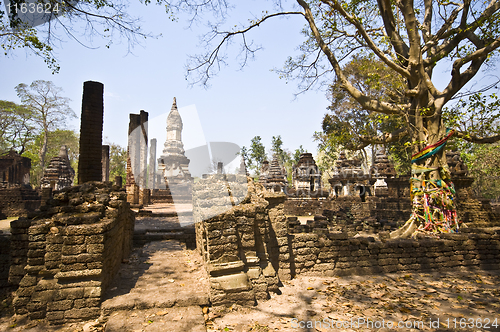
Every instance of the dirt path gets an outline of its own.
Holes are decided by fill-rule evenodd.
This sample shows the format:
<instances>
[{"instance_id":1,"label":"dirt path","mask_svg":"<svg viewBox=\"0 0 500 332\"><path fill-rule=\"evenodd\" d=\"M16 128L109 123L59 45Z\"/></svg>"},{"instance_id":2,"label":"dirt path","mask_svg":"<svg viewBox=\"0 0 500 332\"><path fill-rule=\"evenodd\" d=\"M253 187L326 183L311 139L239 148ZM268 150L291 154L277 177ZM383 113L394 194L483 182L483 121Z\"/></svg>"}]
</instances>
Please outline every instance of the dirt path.
<instances>
[{"instance_id":1,"label":"dirt path","mask_svg":"<svg viewBox=\"0 0 500 332\"><path fill-rule=\"evenodd\" d=\"M197 252L192 250L186 250L184 245L174 240L147 243L144 247L134 250L127 264L123 264L101 307L105 316L109 318L106 325L105 331L173 331L205 331L205 321L203 316L202 307L209 305L208 292L208 279L201 258Z\"/></svg>"},{"instance_id":2,"label":"dirt path","mask_svg":"<svg viewBox=\"0 0 500 332\"><path fill-rule=\"evenodd\" d=\"M302 276L287 283L281 289L282 295L273 295L271 299L253 308L231 308L212 321L207 331L262 331L376 331L500 331L500 271L456 271L444 273L420 273L394 274L371 276L358 276L335 278ZM484 325L488 318L490 322L487 329ZM357 324L349 326L351 320ZM390 330L391 321L395 327ZM400 328L396 328L397 324L402 324Z\"/></svg>"}]
</instances>

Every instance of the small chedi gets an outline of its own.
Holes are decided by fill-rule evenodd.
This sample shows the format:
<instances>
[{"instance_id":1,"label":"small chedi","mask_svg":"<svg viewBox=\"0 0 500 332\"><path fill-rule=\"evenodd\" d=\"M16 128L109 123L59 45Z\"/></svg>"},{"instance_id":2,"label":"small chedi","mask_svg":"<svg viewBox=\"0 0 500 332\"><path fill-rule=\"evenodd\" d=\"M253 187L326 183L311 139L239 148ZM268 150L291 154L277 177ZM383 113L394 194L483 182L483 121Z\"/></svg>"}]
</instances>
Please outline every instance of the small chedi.
<instances>
[{"instance_id":1,"label":"small chedi","mask_svg":"<svg viewBox=\"0 0 500 332\"><path fill-rule=\"evenodd\" d=\"M311 153L302 153L297 164L293 166L292 177L293 190L297 196L322 196L323 190L321 181L321 177L322 173L314 160Z\"/></svg>"},{"instance_id":2,"label":"small chedi","mask_svg":"<svg viewBox=\"0 0 500 332\"><path fill-rule=\"evenodd\" d=\"M367 190L368 178L362 168L362 160L358 159L347 159L344 150L339 154L339 158L336 162L332 177L329 180L332 190L332 195L336 197L355 197L360 196L363 200Z\"/></svg>"},{"instance_id":3,"label":"small chedi","mask_svg":"<svg viewBox=\"0 0 500 332\"><path fill-rule=\"evenodd\" d=\"M177 108L176 98L174 98L171 110L167 118L167 136L162 154L158 160L158 171L162 176L158 185L161 189L153 194L153 201L160 201L162 196L166 201L172 201L172 195L179 199L190 200L192 189L192 183L193 179L188 168L190 160L185 155L184 147L182 141L182 133L183 125L182 120Z\"/></svg>"},{"instance_id":4,"label":"small chedi","mask_svg":"<svg viewBox=\"0 0 500 332\"><path fill-rule=\"evenodd\" d=\"M280 166L277 155L274 155L272 160L270 164L266 161L264 161L259 179L259 181L265 188L267 190L274 192L284 192L287 185L286 175L286 171Z\"/></svg>"},{"instance_id":5,"label":"small chedi","mask_svg":"<svg viewBox=\"0 0 500 332\"><path fill-rule=\"evenodd\" d=\"M50 188L53 190L60 190L64 188L69 187L72 185L75 174L75 170L71 167L67 152L67 147L64 145L62 145L60 150L58 156L52 158L49 164L45 170L42 178L40 182L42 188Z\"/></svg>"},{"instance_id":6,"label":"small chedi","mask_svg":"<svg viewBox=\"0 0 500 332\"><path fill-rule=\"evenodd\" d=\"M387 156L384 148L379 148L381 149L377 149L375 158L374 163L370 170L371 181L370 181L373 186L375 196L388 196L388 187L386 179L395 177L396 173L395 169L392 164L389 160ZM375 180L375 182L372 181Z\"/></svg>"}]
</instances>

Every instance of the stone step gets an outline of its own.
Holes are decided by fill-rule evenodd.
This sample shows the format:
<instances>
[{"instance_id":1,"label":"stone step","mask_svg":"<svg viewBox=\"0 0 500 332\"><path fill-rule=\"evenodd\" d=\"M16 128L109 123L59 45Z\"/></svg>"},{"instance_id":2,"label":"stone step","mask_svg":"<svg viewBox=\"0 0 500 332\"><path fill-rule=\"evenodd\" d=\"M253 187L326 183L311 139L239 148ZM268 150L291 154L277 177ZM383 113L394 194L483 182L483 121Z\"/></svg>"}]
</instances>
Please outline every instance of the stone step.
<instances>
[{"instance_id":1,"label":"stone step","mask_svg":"<svg viewBox=\"0 0 500 332\"><path fill-rule=\"evenodd\" d=\"M129 331L160 332L184 332L188 331L193 332L206 332L205 322L201 306L188 306L186 307L175 307L167 309L157 309L135 310L133 312L122 310L114 312L109 316L104 332Z\"/></svg>"},{"instance_id":2,"label":"stone step","mask_svg":"<svg viewBox=\"0 0 500 332\"><path fill-rule=\"evenodd\" d=\"M188 216L192 216L192 211L171 212L152 212L154 211L140 209L137 213L136 211L136 216L145 217L169 217Z\"/></svg>"},{"instance_id":3,"label":"stone step","mask_svg":"<svg viewBox=\"0 0 500 332\"><path fill-rule=\"evenodd\" d=\"M151 287L146 291L133 291L129 293L114 297L103 302L101 308L104 314L108 315L117 310L147 309L160 308L184 307L197 306L207 306L210 304L209 300L208 293L198 292L193 292L193 288L188 291L172 293L173 292L166 292L160 287Z\"/></svg>"}]
</instances>

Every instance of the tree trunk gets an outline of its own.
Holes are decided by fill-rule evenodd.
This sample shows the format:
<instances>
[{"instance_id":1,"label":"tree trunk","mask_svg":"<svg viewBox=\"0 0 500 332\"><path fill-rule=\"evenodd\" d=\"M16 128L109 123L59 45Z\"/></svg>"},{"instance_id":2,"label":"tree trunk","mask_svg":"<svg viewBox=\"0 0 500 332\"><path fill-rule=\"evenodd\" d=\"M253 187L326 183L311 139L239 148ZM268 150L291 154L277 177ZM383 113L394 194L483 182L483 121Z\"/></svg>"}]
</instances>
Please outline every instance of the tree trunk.
<instances>
[{"instance_id":1,"label":"tree trunk","mask_svg":"<svg viewBox=\"0 0 500 332\"><path fill-rule=\"evenodd\" d=\"M456 232L458 228L458 223L455 200L455 192L446 160L445 147L447 138L451 137L452 133L448 133L443 123L439 112L432 110L425 112L423 107L418 103L414 117L414 129L412 139L415 144L412 159L412 168L410 180L410 195L412 203L412 213L409 220L399 229L391 233L391 238L406 238L421 233L430 235L441 233Z\"/></svg>"}]
</instances>

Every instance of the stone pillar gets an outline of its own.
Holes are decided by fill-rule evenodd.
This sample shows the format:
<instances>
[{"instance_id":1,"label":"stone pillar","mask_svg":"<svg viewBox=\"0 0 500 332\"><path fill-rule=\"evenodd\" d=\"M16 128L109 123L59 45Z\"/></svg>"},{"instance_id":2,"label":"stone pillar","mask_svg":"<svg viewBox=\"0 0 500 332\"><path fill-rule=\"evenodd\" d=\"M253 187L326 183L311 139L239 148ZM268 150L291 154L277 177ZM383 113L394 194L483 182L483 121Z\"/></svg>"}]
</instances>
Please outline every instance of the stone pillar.
<instances>
[{"instance_id":1,"label":"stone pillar","mask_svg":"<svg viewBox=\"0 0 500 332\"><path fill-rule=\"evenodd\" d=\"M136 130L140 125L140 115L130 114L130 118L128 134L128 149L126 183L127 198L127 202L134 204L139 204L139 187L135 179L139 177L139 153L140 131Z\"/></svg>"},{"instance_id":2,"label":"stone pillar","mask_svg":"<svg viewBox=\"0 0 500 332\"><path fill-rule=\"evenodd\" d=\"M141 110L139 115L140 119L140 124L141 128L139 144L139 158L140 176L140 180L138 184L142 190L146 188L148 184L147 173L147 167L148 159L147 161L148 147L148 113L143 110Z\"/></svg>"},{"instance_id":3,"label":"stone pillar","mask_svg":"<svg viewBox=\"0 0 500 332\"><path fill-rule=\"evenodd\" d=\"M101 161L102 149L103 111L103 96L104 88L103 84L99 82L88 81L84 82L83 91L80 136L80 145L78 171L78 183L81 184L91 181L101 181L102 177L102 165Z\"/></svg>"},{"instance_id":4,"label":"stone pillar","mask_svg":"<svg viewBox=\"0 0 500 332\"><path fill-rule=\"evenodd\" d=\"M109 145L102 145L102 181L109 181L110 161L110 149Z\"/></svg>"},{"instance_id":5,"label":"stone pillar","mask_svg":"<svg viewBox=\"0 0 500 332\"><path fill-rule=\"evenodd\" d=\"M223 174L223 164L222 162L218 162L217 165L217 174Z\"/></svg>"},{"instance_id":6,"label":"stone pillar","mask_svg":"<svg viewBox=\"0 0 500 332\"><path fill-rule=\"evenodd\" d=\"M150 155L148 173L149 182L148 184L148 188L152 190L157 188L156 187L156 158L157 140L158 139L154 138L150 140Z\"/></svg>"},{"instance_id":7,"label":"stone pillar","mask_svg":"<svg viewBox=\"0 0 500 332\"><path fill-rule=\"evenodd\" d=\"M132 184L130 177L132 177L134 183L138 183L137 182L140 176L140 146L139 148L140 140L140 130L136 130L140 125L140 115L134 114L130 114L130 118L128 136L128 158L130 161L130 169L127 169L127 185Z\"/></svg>"}]
</instances>

